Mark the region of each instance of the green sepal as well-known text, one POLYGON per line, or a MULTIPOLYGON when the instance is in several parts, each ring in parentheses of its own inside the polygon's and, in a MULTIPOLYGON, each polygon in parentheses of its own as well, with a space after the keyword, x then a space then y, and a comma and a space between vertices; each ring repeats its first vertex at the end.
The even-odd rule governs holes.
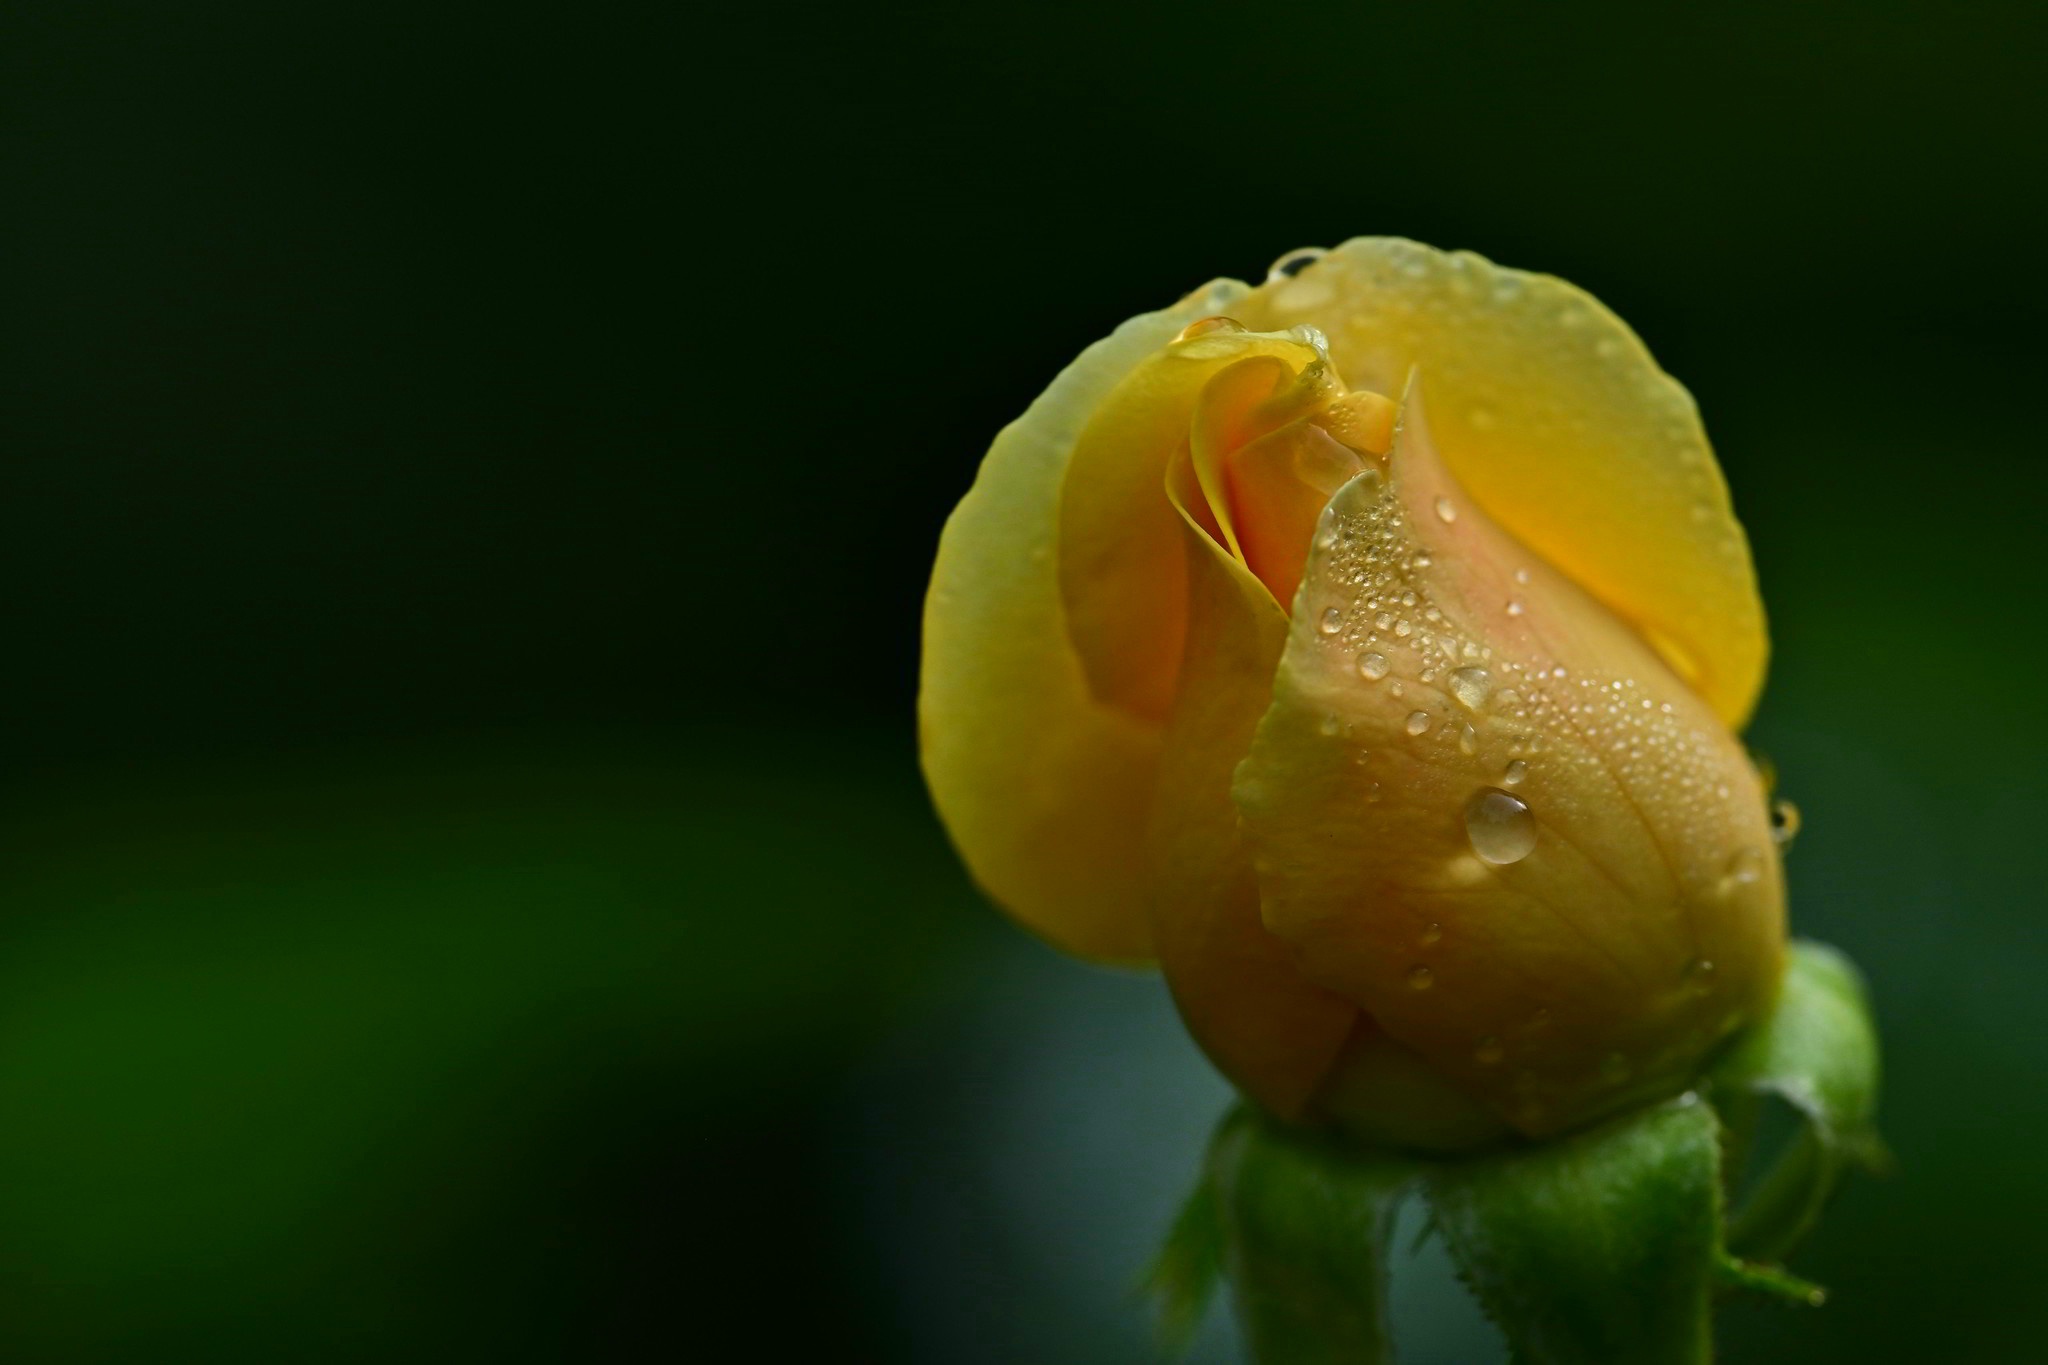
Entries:
POLYGON ((1820 1307, 1826 1302, 1826 1291, 1820 1286, 1789 1273, 1779 1266, 1743 1261, 1724 1254, 1717 1269, 1717 1279, 1723 1289, 1751 1291, 1803 1307, 1820 1307))
POLYGON ((1889 1160, 1874 1125, 1880 1071, 1877 1035, 1860 974, 1844 955, 1822 944, 1793 943, 1779 1002, 1772 1016, 1743 1037, 1710 1071, 1711 1092, 1730 1124, 1731 1178, 1740 1178, 1758 1100, 1773 1095, 1788 1104, 1800 1119, 1800 1128, 1730 1214, 1727 1235, 1729 1250, 1750 1261, 1776 1262, 1813 1227, 1845 1168, 1882 1169, 1889 1160))
POLYGON ((1719 1122, 1710 1107, 1689 1094, 1563 1139, 1438 1169, 1427 1186, 1435 1216, 1462 1275, 1521 1361, 1537 1365, 1691 1365, 1710 1360, 1712 1291, 1720 1254, 1719 1122))
POLYGON ((1420 1177, 1422 1168, 1404 1157, 1358 1149, 1278 1124, 1243 1106, 1225 1118, 1211 1144, 1207 1173, 1222 1256, 1251 1359, 1262 1365, 1379 1365, 1392 1359, 1386 1315, 1389 1246, 1399 1201, 1420 1177))
POLYGON ((1223 1274, 1224 1232, 1215 1184, 1205 1170, 1177 1217, 1160 1252, 1144 1278, 1144 1290, 1157 1304, 1161 1344, 1174 1355, 1186 1351, 1223 1274))

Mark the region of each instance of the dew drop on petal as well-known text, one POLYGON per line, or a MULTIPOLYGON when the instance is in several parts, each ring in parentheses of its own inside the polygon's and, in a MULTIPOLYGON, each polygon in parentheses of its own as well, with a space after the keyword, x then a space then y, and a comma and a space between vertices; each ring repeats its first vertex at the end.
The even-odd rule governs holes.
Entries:
POLYGON ((1406 732, 1412 736, 1420 736, 1428 730, 1430 721, 1427 711, 1416 710, 1410 714, 1406 722, 1406 732))
POLYGON ((1507 764, 1503 773, 1503 782, 1507 785, 1512 786, 1519 785, 1527 775, 1528 765, 1525 760, 1515 759, 1507 764))
POLYGON ((1186 341, 1202 336, 1220 332, 1241 332, 1246 330, 1243 324, 1227 316, 1215 315, 1198 319, 1188 324, 1176 337, 1175 341, 1186 341))
POLYGON ((1485 668, 1475 666, 1459 667, 1452 671, 1449 678, 1449 689, 1460 704, 1470 710, 1476 711, 1483 707, 1491 692, 1492 684, 1490 674, 1485 668))
POLYGON ((1782 797, 1773 801, 1770 811, 1770 818, 1772 837, 1781 848, 1788 848, 1801 830, 1802 818, 1798 807, 1790 800, 1782 797))
POLYGON ((1684 974, 1687 986, 1694 991, 1703 994, 1710 990, 1717 971, 1716 965, 1711 959, 1700 957, 1691 960, 1686 966, 1684 974))
POLYGON ((1440 495, 1434 499, 1434 510, 1437 517, 1446 524, 1453 523, 1457 516, 1457 508, 1447 496, 1440 495))
POLYGON ((1413 991, 1425 991, 1433 987, 1435 977, 1432 969, 1425 965, 1416 965, 1409 970, 1406 977, 1407 983, 1413 991))
POLYGON ((1368 681, 1377 681, 1384 678, 1389 671, 1389 662, 1382 653, 1375 651, 1368 651, 1359 655, 1357 662, 1358 671, 1368 681))
POLYGON ((1318 623, 1318 630, 1325 635, 1335 635, 1341 627, 1342 616, 1340 610, 1334 606, 1325 609, 1320 616, 1318 623))
POLYGON ((1464 813, 1466 830, 1474 852, 1485 861, 1498 865, 1512 864, 1526 857, 1538 843, 1536 822, 1527 803, 1505 791, 1489 787, 1480 789, 1467 803, 1464 813))
POLYGON ((1319 248, 1304 248, 1284 254, 1269 267, 1268 281, 1295 277, 1321 259, 1325 252, 1319 248))
POLYGON ((1511 617, 1518 617, 1524 614, 1523 604, 1518 600, 1510 599, 1505 606, 1506 614, 1511 617))
POLYGON ((1437 922, 1430 922, 1424 929, 1418 938, 1422 947, 1431 947, 1440 942, 1443 936, 1443 932, 1441 924, 1437 922))

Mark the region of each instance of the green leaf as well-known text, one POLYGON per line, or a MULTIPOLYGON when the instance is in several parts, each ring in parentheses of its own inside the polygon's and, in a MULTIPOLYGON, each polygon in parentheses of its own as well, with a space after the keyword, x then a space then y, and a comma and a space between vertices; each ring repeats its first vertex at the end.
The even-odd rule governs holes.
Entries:
POLYGON ((1399 1198, 1419 1179, 1420 1167, 1401 1157, 1346 1148, 1317 1136, 1283 1128, 1246 1107, 1226 1116, 1212 1144, 1208 1169, 1223 1232, 1224 1259, 1252 1359, 1260 1365, 1378 1365, 1392 1359, 1386 1319, 1387 1254, 1399 1198))
POLYGON ((1541 1365, 1691 1365, 1711 1359, 1711 1289, 1720 1258, 1719 1123, 1710 1107, 1687 1095, 1571 1137, 1438 1170, 1428 1186, 1435 1213, 1460 1271, 1521 1359, 1541 1365))
POLYGON ((1779 1260, 1813 1226, 1846 1166, 1877 1168, 1885 1163, 1884 1148, 1873 1127, 1879 1081, 1878 1041, 1860 975, 1843 954, 1822 944, 1794 943, 1779 1004, 1773 1016, 1744 1037, 1710 1074, 1716 1101, 1731 1118, 1732 1144, 1739 1154, 1757 1097, 1775 1096, 1792 1106, 1802 1125, 1729 1218, 1728 1244, 1739 1256, 1766 1261, 1779 1260))

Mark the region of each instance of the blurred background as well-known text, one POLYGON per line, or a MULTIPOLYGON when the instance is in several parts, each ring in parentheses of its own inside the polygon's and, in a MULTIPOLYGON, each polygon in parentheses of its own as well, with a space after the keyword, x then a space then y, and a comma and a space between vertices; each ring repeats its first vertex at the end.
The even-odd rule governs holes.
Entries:
MULTIPOLYGON (((1284 250, 1391 232, 1570 277, 1620 311, 1699 398, 1756 546, 1778 653, 1754 737, 1807 815, 1791 867, 1797 928, 1847 948, 1873 978, 1889 1051, 1885 1115, 1900 1173, 1851 1186, 1797 1265, 1836 1291, 1822 1313, 1731 1307, 1725 1354, 1740 1361, 2018 1361, 2048 1338, 2048 1004, 2048 749, 2038 699, 2043 641, 2044 47, 2026 4, 958 4, 944 7, 73 1, 12 6, 0 25, 0 599, 9 647, 0 676, 0 1353, 17 1362, 582 1361, 648 1356, 906 1362, 1142 1362, 1155 1357, 1133 1288, 1226 1095, 1178 1031, 1157 981, 1067 963, 1002 922, 967 885, 921 795, 910 724, 919 600, 938 528, 990 437, 1086 342, 1218 273, 1256 278, 1284 250)), ((1410 1362, 1495 1362, 1502 1351, 1427 1250, 1399 1268, 1395 1309, 1410 1362)), ((1195 1358, 1236 1359, 1219 1317, 1195 1358)))

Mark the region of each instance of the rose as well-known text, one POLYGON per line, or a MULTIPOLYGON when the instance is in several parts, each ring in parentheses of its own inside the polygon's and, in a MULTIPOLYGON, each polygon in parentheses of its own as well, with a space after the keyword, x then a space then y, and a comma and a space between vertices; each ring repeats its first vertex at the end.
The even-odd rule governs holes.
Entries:
POLYGON ((1439 1150, 1552 1133, 1682 1088, 1719 1043, 1769 1010, 1783 966, 1784 892, 1761 779, 1735 736, 1761 685, 1767 643, 1748 550, 1690 398, 1618 319, 1572 285, 1403 241, 1365 239, 1286 259, 1260 288, 1221 280, 1091 346, 994 444, 942 537, 927 604, 920 710, 922 757, 938 810, 974 875, 995 900, 1062 948, 1105 960, 1160 963, 1191 1033, 1237 1087, 1282 1119, 1332 1124, 1368 1141, 1439 1150))

